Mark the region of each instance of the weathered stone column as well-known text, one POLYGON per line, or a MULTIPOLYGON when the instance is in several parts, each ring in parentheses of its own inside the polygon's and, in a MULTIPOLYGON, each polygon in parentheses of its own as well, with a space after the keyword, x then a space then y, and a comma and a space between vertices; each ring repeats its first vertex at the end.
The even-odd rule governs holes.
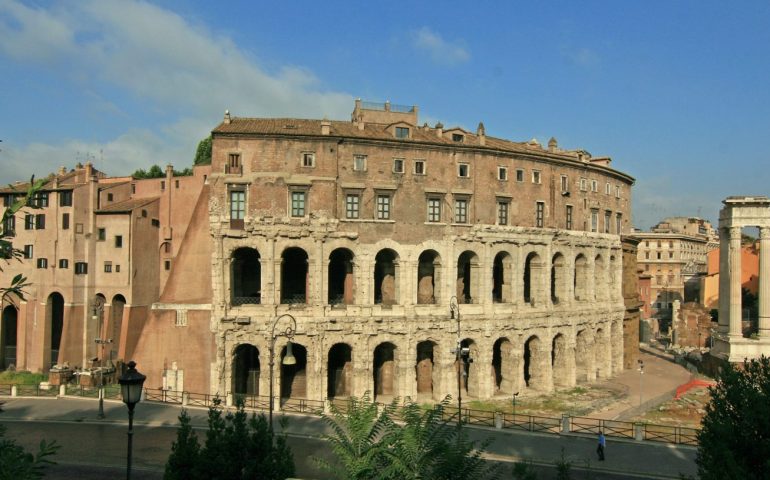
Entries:
POLYGON ((770 227, 760 227, 759 277, 759 337, 770 337, 770 227))
POLYGON ((720 227, 719 232, 720 247, 719 252, 719 269, 720 275, 719 279, 718 304, 719 312, 718 319, 719 331, 722 333, 727 333, 729 329, 729 293, 730 289, 729 258, 729 229, 720 227))
POLYGON ((729 292, 730 303, 729 304, 729 336, 742 336, 741 286, 741 227, 730 227, 729 232, 730 232, 729 245, 730 249, 729 260, 729 275, 730 279, 729 292))

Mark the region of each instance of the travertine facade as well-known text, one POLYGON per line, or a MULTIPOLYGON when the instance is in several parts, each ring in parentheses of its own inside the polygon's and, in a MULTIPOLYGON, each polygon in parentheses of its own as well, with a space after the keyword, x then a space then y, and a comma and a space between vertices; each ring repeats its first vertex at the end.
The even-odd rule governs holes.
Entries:
MULTIPOLYGON (((229 115, 213 132, 210 222, 215 245, 212 266, 213 292, 211 327, 216 334, 217 359, 212 368, 212 392, 267 394, 267 371, 271 324, 286 312, 298 321, 292 345, 297 365, 280 366, 287 338, 277 337, 275 376, 281 396, 320 399, 373 392, 376 397, 440 398, 457 390, 455 356, 451 351, 459 334, 448 307, 453 296, 459 300, 460 336, 473 358, 463 378, 463 395, 480 399, 526 391, 542 391, 608 376, 623 368, 623 321, 626 310, 621 289, 622 267, 621 233, 629 226, 631 178, 609 167, 609 158, 594 159, 584 151, 561 151, 553 139, 545 149, 535 142, 517 143, 486 136, 483 125, 475 132, 417 125, 417 108, 357 103, 351 121, 234 118, 229 115)), ((282 332, 289 320, 283 316, 277 330, 282 332)))

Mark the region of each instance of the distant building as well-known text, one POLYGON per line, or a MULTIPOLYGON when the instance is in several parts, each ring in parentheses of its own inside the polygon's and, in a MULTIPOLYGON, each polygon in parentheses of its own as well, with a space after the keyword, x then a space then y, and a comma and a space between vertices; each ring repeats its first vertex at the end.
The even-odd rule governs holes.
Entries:
MULTIPOLYGON (((700 303, 710 309, 718 309, 720 268, 720 251, 718 248, 707 253, 707 273, 702 278, 701 295, 699 299, 700 303)), ((755 242, 751 244, 741 246, 741 278, 740 280, 741 288, 748 290, 752 294, 757 295, 759 291, 759 242, 755 242)))

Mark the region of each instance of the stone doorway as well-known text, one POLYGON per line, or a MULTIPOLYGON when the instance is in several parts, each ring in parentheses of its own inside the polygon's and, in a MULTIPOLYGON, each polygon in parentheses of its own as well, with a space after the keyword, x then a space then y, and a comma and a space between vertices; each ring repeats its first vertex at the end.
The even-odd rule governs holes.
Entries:
POLYGON ((348 397, 352 391, 352 349, 348 344, 334 344, 329 352, 328 361, 328 373, 327 394, 329 398, 348 397))
POLYGON ((392 343, 386 342, 377 346, 374 351, 373 371, 374 381, 374 398, 386 397, 390 397, 394 395, 395 377, 396 372, 395 357, 396 348, 392 343))
POLYGON ((424 341, 417 344, 416 374, 417 390, 418 395, 425 395, 433 399, 435 370, 434 355, 435 343, 431 341, 424 341))
POLYGON ((248 344, 244 344, 237 346, 234 352, 232 374, 233 378, 232 383, 233 393, 237 394, 254 395, 259 395, 260 364, 259 357, 259 351, 255 346, 248 344))

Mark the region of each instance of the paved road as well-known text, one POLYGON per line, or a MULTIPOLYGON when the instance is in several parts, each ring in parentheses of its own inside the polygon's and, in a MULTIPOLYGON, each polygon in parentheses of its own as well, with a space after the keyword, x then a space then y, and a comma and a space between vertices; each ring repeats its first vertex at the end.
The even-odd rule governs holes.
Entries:
MULTIPOLYGON (((9 434, 26 445, 33 446, 42 438, 57 439, 63 446, 57 460, 76 470, 78 464, 97 465, 106 471, 117 471, 125 465, 126 427, 127 414, 125 406, 119 402, 105 402, 106 420, 96 419, 96 402, 91 400, 64 398, 60 399, 45 399, 3 398, 7 401, 0 422, 9 426, 9 434)), ((691 447, 608 439, 607 462, 596 462, 595 438, 581 435, 558 435, 503 431, 480 427, 468 427, 471 436, 476 439, 492 437, 494 442, 489 449, 491 458, 503 461, 531 460, 538 464, 553 464, 560 456, 563 448, 567 459, 575 465, 590 469, 592 478, 660 478, 679 478, 679 474, 692 475, 696 474, 695 449, 691 447)), ((135 413, 134 466, 147 478, 159 478, 174 439, 179 407, 150 403, 139 403, 135 413)), ((309 458, 314 455, 328 456, 327 449, 321 440, 314 438, 325 428, 319 418, 309 416, 291 416, 288 429, 298 472, 304 478, 323 478, 309 458)), ((189 409, 194 427, 203 427, 206 423, 206 409, 189 409)))

